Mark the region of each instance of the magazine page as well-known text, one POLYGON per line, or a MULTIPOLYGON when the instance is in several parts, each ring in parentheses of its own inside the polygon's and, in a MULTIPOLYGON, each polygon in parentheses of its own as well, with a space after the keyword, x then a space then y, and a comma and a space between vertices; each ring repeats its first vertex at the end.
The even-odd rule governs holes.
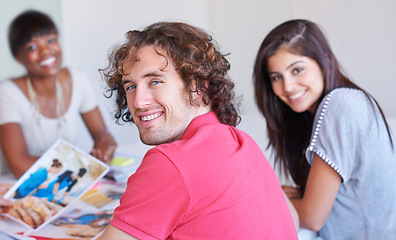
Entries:
POLYGON ((125 185, 118 184, 113 181, 111 182, 103 179, 93 188, 92 188, 75 202, 70 207, 68 211, 58 218, 52 221, 43 228, 31 234, 32 237, 41 237, 53 239, 97 239, 109 224, 113 216, 113 211, 119 204, 119 200, 122 194, 125 190, 125 185))
POLYGON ((78 200, 75 206, 58 218, 52 221, 42 229, 34 232, 29 236, 36 237, 43 237, 53 239, 97 239, 109 224, 112 218, 114 209, 116 205, 108 208, 96 208, 80 200, 78 200))
POLYGON ((0 232, 3 228, 8 230, 5 233, 23 240, 28 239, 25 237, 30 237, 29 239, 57 239, 61 240, 82 239, 88 240, 91 239, 98 239, 110 222, 112 218, 114 209, 119 205, 119 200, 121 196, 125 191, 126 185, 112 181, 103 178, 98 182, 81 197, 68 206, 68 210, 64 211, 64 213, 56 219, 53 220, 44 227, 33 232, 29 232, 27 228, 21 228, 21 224, 17 224, 13 221, 0 219, 0 232), (25 234, 23 236, 19 234, 25 234))
POLYGON ((35 238, 29 237, 24 236, 16 234, 6 231, 2 229, 0 229, 0 239, 3 240, 36 240, 35 238))
POLYGON ((108 172, 109 167, 97 159, 63 140, 59 138, 36 162, 10 189, 3 197, 13 200, 13 206, 6 211, 7 216, 14 219, 32 230, 39 230, 66 211, 66 209, 92 187, 108 172))
POLYGON ((34 238, 30 238, 26 236, 20 235, 24 232, 30 229, 21 225, 21 224, 12 219, 8 218, 6 215, 2 215, 1 217, 0 215, 0 238, 1 240, 5 240, 12 239, 12 240, 16 239, 21 240, 19 239, 25 240, 29 239, 34 240, 34 238))

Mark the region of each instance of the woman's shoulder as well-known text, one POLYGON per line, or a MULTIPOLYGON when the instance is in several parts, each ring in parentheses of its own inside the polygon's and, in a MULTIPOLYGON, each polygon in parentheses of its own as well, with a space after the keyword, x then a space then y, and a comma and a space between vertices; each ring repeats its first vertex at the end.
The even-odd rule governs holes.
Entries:
POLYGON ((68 67, 65 67, 61 70, 64 71, 68 71, 70 74, 82 71, 81 69, 75 66, 66 66, 68 67))
POLYGON ((77 77, 75 76, 81 74, 82 70, 77 67, 73 66, 67 66, 69 67, 65 67, 60 70, 60 74, 64 74, 68 75, 72 78, 73 78, 77 77))
POLYGON ((360 99, 366 97, 366 95, 363 91, 358 89, 350 88, 342 87, 344 88, 338 88, 334 89, 327 94, 324 99, 333 99, 333 101, 337 101, 352 100, 360 99))
POLYGON ((85 71, 84 71, 80 68, 73 66, 65 68, 70 76, 72 83, 80 85, 85 83, 85 82, 89 81, 88 75, 87 75, 85 71))
POLYGON ((339 112, 343 112, 366 111, 368 106, 373 106, 370 99, 371 97, 361 90, 357 89, 349 88, 336 88, 328 93, 324 98, 321 103, 319 109, 324 110, 324 109, 333 110, 339 112))
POLYGON ((11 79, 13 78, 8 78, 6 79, 5 79, 1 81, 0 80, 0 85, 15 85, 15 80, 20 78, 11 79))
POLYGON ((13 79, 7 79, 0 82, 0 92, 2 92, 4 94, 11 93, 15 94, 15 91, 22 91, 21 85, 22 83, 22 78, 15 78, 13 79))
POLYGON ((319 124, 324 121, 328 123, 332 122, 332 124, 344 124, 346 125, 351 124, 355 124, 359 125, 364 126, 374 121, 380 113, 378 107, 371 96, 367 94, 363 91, 358 89, 346 88, 337 88, 328 93, 322 101, 316 113, 315 118, 315 123, 319 124))
POLYGON ((0 108, 1 120, 2 124, 9 122, 14 122, 20 120, 20 114, 29 112, 29 101, 27 97, 25 92, 16 84, 14 80, 8 79, 0 83, 0 108))

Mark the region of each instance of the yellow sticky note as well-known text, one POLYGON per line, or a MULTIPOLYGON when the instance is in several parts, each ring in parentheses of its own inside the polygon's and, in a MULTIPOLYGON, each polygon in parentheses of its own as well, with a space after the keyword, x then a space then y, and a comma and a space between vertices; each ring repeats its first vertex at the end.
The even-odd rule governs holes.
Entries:
POLYGON ((134 159, 132 158, 115 157, 114 157, 111 162, 111 165, 118 166, 126 166, 134 163, 134 159))

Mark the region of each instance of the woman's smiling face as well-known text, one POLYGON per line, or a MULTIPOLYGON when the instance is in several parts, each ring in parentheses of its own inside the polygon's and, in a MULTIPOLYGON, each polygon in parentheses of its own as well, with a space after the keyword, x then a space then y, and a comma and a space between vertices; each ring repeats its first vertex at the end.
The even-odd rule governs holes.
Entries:
POLYGON ((313 113, 315 112, 321 95, 322 95, 324 88, 324 78, 321 70, 317 62, 308 57, 294 54, 281 46, 268 60, 267 65, 269 76, 274 93, 277 96, 295 112, 300 112, 309 111, 313 113))
POLYGON ((57 74, 61 66, 62 60, 62 51, 58 41, 58 36, 54 33, 34 37, 18 52, 17 56, 17 60, 26 67, 27 71, 31 74, 40 77, 45 77, 57 74))

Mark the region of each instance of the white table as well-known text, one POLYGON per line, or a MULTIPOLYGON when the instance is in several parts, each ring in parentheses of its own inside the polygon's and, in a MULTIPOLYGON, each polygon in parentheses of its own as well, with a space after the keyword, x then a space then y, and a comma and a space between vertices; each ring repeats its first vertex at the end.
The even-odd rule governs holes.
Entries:
POLYGON ((299 230, 298 235, 298 239, 301 240, 312 240, 316 238, 317 237, 317 233, 307 229, 302 228, 302 229, 299 230))
MULTIPOLYGON (((136 143, 132 143, 124 145, 118 147, 117 151, 122 154, 122 153, 126 153, 126 154, 130 153, 134 155, 140 155, 142 158, 146 152, 153 147, 151 146, 147 146, 140 142, 134 142, 136 143)), ((300 229, 298 233, 298 236, 299 240, 312 240, 316 238, 317 234, 314 232, 307 229, 300 229)), ((13 183, 16 181, 12 174, 11 173, 6 175, 1 176, 0 181, 0 183, 4 184, 5 183, 13 183)), ((136 159, 138 161, 142 159, 136 159)))

